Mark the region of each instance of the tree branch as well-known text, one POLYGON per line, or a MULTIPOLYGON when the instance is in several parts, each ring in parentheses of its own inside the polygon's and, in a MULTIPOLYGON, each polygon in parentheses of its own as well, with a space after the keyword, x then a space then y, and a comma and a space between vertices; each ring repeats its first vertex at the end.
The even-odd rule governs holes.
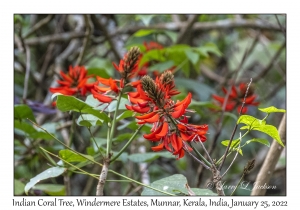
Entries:
MULTIPOLYGON (((255 182, 257 186, 263 186, 264 184, 268 184, 273 173, 275 169, 275 167, 279 159, 281 153, 284 148, 280 145, 274 140, 271 146, 263 164, 258 174, 255 182)), ((281 139, 284 145, 286 142, 286 114, 284 114, 280 123, 278 131, 281 139)), ((255 196, 260 195, 265 195, 266 191, 266 189, 262 189, 258 187, 254 188, 251 194, 255 196)))

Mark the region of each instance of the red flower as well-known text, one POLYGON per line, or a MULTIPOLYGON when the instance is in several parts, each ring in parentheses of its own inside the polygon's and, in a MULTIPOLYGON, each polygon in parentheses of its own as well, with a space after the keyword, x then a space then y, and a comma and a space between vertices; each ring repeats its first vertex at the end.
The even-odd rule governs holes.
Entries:
POLYGON ((87 83, 87 80, 93 76, 91 75, 87 76, 87 70, 82 66, 74 66, 76 67, 69 66, 69 70, 67 74, 65 74, 62 70, 60 73, 62 80, 57 80, 57 81, 60 86, 56 88, 49 88, 50 92, 55 93, 60 93, 66 95, 74 95, 78 93, 80 93, 83 97, 88 92, 86 91, 91 91, 91 90, 96 83, 87 83))
MULTIPOLYGON (((225 109, 227 111, 231 111, 236 108, 237 108, 238 113, 240 112, 247 88, 247 86, 245 83, 241 83, 238 88, 238 89, 234 86, 232 86, 231 93, 230 91, 229 95, 225 109)), ((245 100, 245 104, 243 110, 242 109, 242 114, 244 114, 246 113, 248 109, 247 106, 251 105, 254 106, 258 106, 259 104, 259 102, 255 102, 256 97, 257 97, 253 92, 251 88, 249 88, 247 96, 245 100)), ((219 102, 219 103, 221 107, 225 100, 225 97, 221 97, 213 94, 212 96, 215 100, 219 102)), ((222 89, 226 96, 227 93, 227 90, 223 87, 222 89)))
POLYGON ((157 77, 155 81, 148 76, 143 77, 140 81, 132 83, 132 86, 136 87, 137 91, 128 93, 129 100, 133 105, 126 105, 127 109, 134 111, 143 115, 137 116, 138 124, 148 123, 153 124, 150 134, 144 134, 144 138, 151 141, 160 142, 157 146, 152 147, 152 151, 160 151, 164 149, 168 150, 174 155, 176 155, 178 159, 184 157, 184 151, 190 151, 191 149, 186 142, 195 141, 205 141, 206 139, 205 135, 208 129, 208 125, 193 125, 189 124, 185 114, 190 111, 187 108, 191 101, 192 94, 190 93, 181 101, 174 102, 171 97, 179 93, 175 88, 173 77, 173 74, 169 71, 163 73, 160 77, 157 77))
POLYGON ((113 64, 117 71, 121 74, 121 78, 120 80, 116 80, 111 78, 107 79, 97 76, 98 83, 102 84, 100 85, 102 86, 95 85, 91 91, 93 95, 93 97, 104 103, 110 103, 115 97, 115 95, 111 95, 111 93, 116 94, 120 94, 121 91, 128 82, 129 79, 134 76, 138 68, 138 63, 140 56, 140 52, 138 48, 134 47, 129 50, 128 54, 125 55, 118 65, 117 66, 114 62, 113 64))

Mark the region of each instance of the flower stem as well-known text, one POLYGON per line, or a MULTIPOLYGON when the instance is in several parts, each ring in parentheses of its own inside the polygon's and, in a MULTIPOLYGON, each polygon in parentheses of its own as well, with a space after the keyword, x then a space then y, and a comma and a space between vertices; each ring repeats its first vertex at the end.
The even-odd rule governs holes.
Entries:
POLYGON ((131 143, 134 139, 138 133, 144 125, 141 125, 135 132, 124 146, 119 152, 119 153, 110 160, 110 163, 114 162, 124 151, 131 143))
POLYGON ((123 92, 122 90, 119 94, 117 101, 117 103, 113 118, 111 127, 109 136, 107 144, 107 148, 106 155, 107 157, 111 156, 109 155, 111 150, 113 135, 115 131, 115 128, 117 123, 116 121, 117 115, 119 108, 120 103, 122 96, 122 92, 123 92))
POLYGON ((211 163, 208 162, 199 152, 194 146, 194 144, 193 146, 190 142, 189 144, 192 148, 193 150, 200 158, 202 160, 210 167, 211 167, 211 163))

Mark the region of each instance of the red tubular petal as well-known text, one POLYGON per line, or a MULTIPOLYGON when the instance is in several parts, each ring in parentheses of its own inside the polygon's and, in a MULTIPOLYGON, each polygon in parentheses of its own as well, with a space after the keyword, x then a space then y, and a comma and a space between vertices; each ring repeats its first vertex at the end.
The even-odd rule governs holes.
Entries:
POLYGON ((174 147, 174 153, 172 154, 177 154, 177 153, 182 147, 183 146, 182 139, 179 137, 174 133, 171 137, 171 142, 173 149, 174 147))
POLYGON ((108 79, 102 78, 98 76, 96 77, 98 81, 107 86, 110 86, 110 81, 109 80, 111 79, 108 79))
POLYGON ((152 147, 150 148, 154 151, 159 151, 163 150, 164 146, 164 142, 162 142, 162 143, 154 147, 152 147))
POLYGON ((133 110, 132 106, 125 104, 126 109, 133 111, 133 110))
POLYGON ((63 79, 71 83, 73 83, 73 79, 68 75, 64 74, 64 72, 60 71, 60 74, 63 79))
POLYGON ((110 87, 100 87, 95 85, 94 88, 96 90, 100 92, 104 92, 103 93, 111 90, 110 87))
POLYGON ((139 80, 129 83, 132 85, 130 86, 136 87, 141 84, 140 81, 141 80, 139 80))
POLYGON ((186 133, 182 132, 180 132, 181 138, 185 141, 190 141, 192 139, 193 135, 187 135, 186 133))
POLYGON ((150 118, 144 119, 145 122, 151 123, 158 122, 159 118, 159 116, 160 115, 156 114, 154 116, 150 118))
POLYGON ((172 113, 172 117, 176 119, 177 118, 181 117, 184 113, 185 111, 185 109, 182 104, 181 106, 179 106, 177 111, 175 111, 172 113))
POLYGON ((109 85, 111 89, 112 90, 116 93, 118 94, 119 90, 117 84, 116 86, 116 81, 110 78, 109 81, 109 85))
POLYGON ((130 92, 129 91, 128 96, 135 98, 139 96, 139 93, 137 92, 130 92))
POLYGON ((222 97, 212 94, 212 97, 216 100, 222 103, 223 103, 225 99, 222 97))
POLYGON ((141 120, 150 118, 154 116, 155 114, 156 116, 156 112, 150 112, 150 113, 140 116, 136 116, 137 119, 141 120))
POLYGON ((156 138, 160 138, 165 136, 168 132, 168 123, 166 122, 164 122, 162 126, 162 127, 161 131, 157 134, 156 135, 155 134, 156 138))
POLYGON ((145 139, 152 140, 153 141, 154 140, 158 140, 161 138, 156 138, 156 134, 160 133, 162 129, 163 125, 160 126, 153 132, 149 134, 145 134, 143 135, 145 139))
POLYGON ((140 113, 147 113, 150 109, 150 107, 140 108, 142 107, 136 106, 132 106, 133 111, 140 113))
POLYGON ((255 100, 256 96, 254 95, 247 97, 245 101, 246 104, 250 104, 255 100))
POLYGON ((112 63, 115 69, 119 71, 119 68, 114 62, 112 63))
POLYGON ((110 103, 113 99, 110 97, 100 94, 93 90, 91 90, 92 93, 94 98, 98 99, 100 102, 106 103, 110 103))
POLYGON ((60 93, 64 95, 74 95, 77 91, 77 89, 75 88, 61 87, 57 87, 59 88, 49 88, 50 92, 55 93, 60 93))

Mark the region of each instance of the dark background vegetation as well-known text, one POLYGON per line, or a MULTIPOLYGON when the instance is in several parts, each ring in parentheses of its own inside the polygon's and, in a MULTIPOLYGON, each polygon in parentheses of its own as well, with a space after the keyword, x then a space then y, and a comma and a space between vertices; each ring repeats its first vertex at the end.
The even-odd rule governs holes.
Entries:
MULTIPOLYGON (((148 15, 118 14, 93 15, 71 14, 67 15, 59 14, 19 14, 14 16, 14 104, 25 103, 31 107, 39 124, 53 133, 61 140, 68 141, 71 127, 71 118, 69 113, 62 113, 51 106, 51 94, 48 88, 55 86, 60 70, 67 71, 69 65, 75 65, 78 60, 92 73, 105 77, 114 76, 115 72, 111 62, 117 63, 131 46, 139 45, 143 51, 143 41, 156 41, 167 47, 185 44, 191 47, 203 47, 206 51, 194 64, 191 57, 178 53, 179 62, 183 63, 182 68, 175 72, 176 87, 183 93, 178 97, 183 99, 188 91, 193 92, 193 100, 207 103, 196 103, 190 107, 197 111, 191 118, 192 124, 209 124, 208 139, 205 144, 209 149, 216 138, 216 146, 212 153, 212 158, 219 159, 226 148, 219 142, 229 139, 238 115, 236 111, 226 113, 222 127, 218 128, 220 113, 213 112, 210 108, 212 100, 211 94, 222 95, 222 86, 228 88, 231 80, 236 77, 235 83, 248 82, 253 78, 253 88, 261 107, 273 106, 286 109, 286 55, 285 51, 286 41, 286 16, 282 14, 218 14, 214 15, 200 14, 164 14, 148 15), (219 131, 219 137, 214 138, 219 131)), ((187 153, 182 159, 160 157, 154 160, 143 163, 132 161, 125 156, 111 166, 113 170, 140 181, 150 182, 178 173, 185 175, 191 187, 206 188, 206 184, 211 178, 210 172, 202 169, 187 153), (141 176, 141 164, 147 168, 146 178, 141 176)), ((15 195, 23 195, 22 189, 28 180, 50 167, 38 147, 42 146, 55 154, 64 147, 52 140, 34 139, 15 131, 14 140, 14 165, 15 195)), ((81 174, 69 174, 69 176, 62 176, 44 181, 40 187, 30 191, 30 195, 95 195, 95 191, 97 180, 81 174)), ((246 146, 243 151, 243 157, 239 155, 228 174, 224 177, 225 185, 235 185, 239 179, 244 166, 252 158, 256 159, 255 169, 244 179, 250 182, 250 190, 268 150, 267 146, 253 143, 246 146)), ((277 186, 277 190, 267 191, 267 195, 286 195, 286 155, 284 150, 269 184, 277 186)), ((90 139, 90 135, 85 127, 76 126, 74 133, 73 148, 82 153, 87 153, 93 149, 90 139)), ((105 191, 108 195, 140 195, 142 187, 129 183, 109 182, 105 191)), ((138 138, 127 152, 127 155, 144 152, 151 152, 151 143, 138 138)), ((94 135, 99 141, 106 136, 105 128, 97 127, 92 130, 94 135)), ((282 114, 272 114, 268 119, 268 123, 278 127, 282 114)), ((248 114, 262 119, 265 115, 254 107, 249 107, 248 114)), ((246 140, 256 137, 265 138, 271 142, 272 138, 252 131, 246 140)), ((101 168, 88 164, 84 169, 98 175, 101 168)), ((121 134, 133 132, 129 127, 115 131, 121 134)), ((236 195, 250 195, 250 191, 239 189, 236 195)), ((124 141, 112 148, 116 150, 125 143, 124 141)), ((110 181, 119 178, 109 173, 110 181)), ((232 157, 227 159, 224 168, 230 164, 232 157)))

